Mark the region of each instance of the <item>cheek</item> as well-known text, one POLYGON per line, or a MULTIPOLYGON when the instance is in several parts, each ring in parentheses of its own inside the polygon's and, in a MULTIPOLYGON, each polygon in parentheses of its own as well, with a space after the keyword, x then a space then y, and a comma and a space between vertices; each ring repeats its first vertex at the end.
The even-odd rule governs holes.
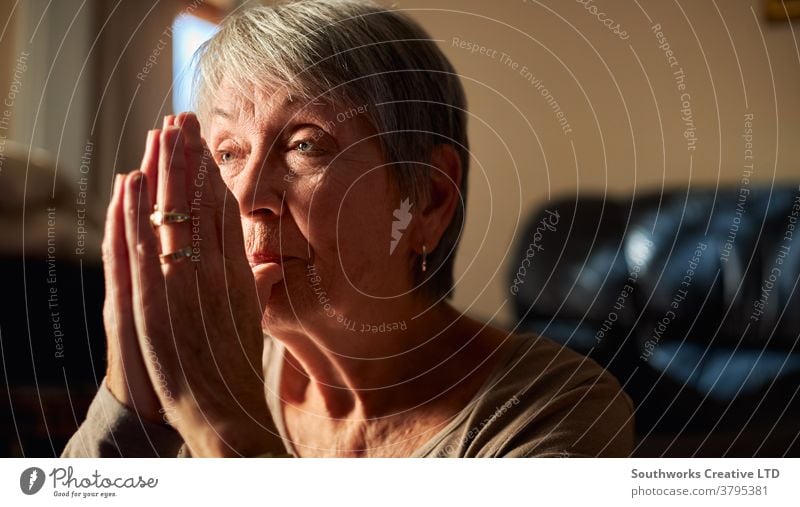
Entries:
POLYGON ((235 182, 236 178, 232 175, 233 171, 224 166, 220 166, 220 174, 221 178, 226 186, 235 194, 235 182))
POLYGON ((315 263, 333 270, 331 274, 338 287, 359 291, 368 295, 383 294, 390 281, 400 271, 391 265, 401 257, 394 258, 390 255, 393 209, 387 194, 388 183, 381 171, 375 170, 340 187, 338 192, 327 194, 319 192, 315 196, 309 223, 311 240, 317 256, 315 263))

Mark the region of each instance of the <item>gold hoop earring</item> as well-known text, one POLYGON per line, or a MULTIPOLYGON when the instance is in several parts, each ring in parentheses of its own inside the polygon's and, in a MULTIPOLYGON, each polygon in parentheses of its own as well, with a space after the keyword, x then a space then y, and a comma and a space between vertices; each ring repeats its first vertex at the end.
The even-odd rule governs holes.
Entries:
POLYGON ((427 270, 427 251, 425 243, 423 243, 422 248, 422 255, 421 270, 424 274, 427 270))

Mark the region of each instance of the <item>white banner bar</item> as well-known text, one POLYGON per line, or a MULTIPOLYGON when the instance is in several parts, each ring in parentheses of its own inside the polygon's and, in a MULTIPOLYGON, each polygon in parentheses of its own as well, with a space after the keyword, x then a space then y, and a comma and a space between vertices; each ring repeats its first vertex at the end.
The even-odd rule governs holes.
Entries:
POLYGON ((396 459, 261 459, 257 460, 187 459, 0 459, 2 504, 11 506, 76 505, 140 506, 145 505, 189 505, 186 501, 212 505, 257 504, 266 505, 384 506, 437 505, 572 505, 577 501, 610 506, 612 502, 633 502, 638 505, 748 505, 796 505, 800 494, 800 462, 796 459, 507 459, 492 460, 396 459))

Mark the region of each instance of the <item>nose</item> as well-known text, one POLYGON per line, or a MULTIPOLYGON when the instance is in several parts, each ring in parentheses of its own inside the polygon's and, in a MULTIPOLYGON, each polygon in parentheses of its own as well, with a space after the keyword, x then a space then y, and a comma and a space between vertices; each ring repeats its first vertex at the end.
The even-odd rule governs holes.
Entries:
POLYGON ((283 200, 285 185, 278 169, 278 161, 263 149, 259 149, 250 154, 246 162, 244 169, 235 176, 231 189, 239 204, 241 217, 248 217, 252 218, 269 216, 278 218, 282 212, 283 200))

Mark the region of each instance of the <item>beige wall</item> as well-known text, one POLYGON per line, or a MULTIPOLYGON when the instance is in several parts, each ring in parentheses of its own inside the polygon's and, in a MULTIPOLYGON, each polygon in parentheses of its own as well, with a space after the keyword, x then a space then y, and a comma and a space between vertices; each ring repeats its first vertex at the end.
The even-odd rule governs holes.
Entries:
MULTIPOLYGON (((0 27, 0 57, 1 61, 6 62, 13 60, 12 55, 13 49, 13 37, 5 36, 8 32, 5 21, 9 20, 12 13, 13 3, 9 2, 0 2, 0 20, 4 20, 3 27, 0 27)), ((9 65, 2 65, 0 68, 0 85, 2 85, 2 90, 6 90, 10 83, 11 69, 9 65)))
POLYGON ((459 281, 455 302, 480 316, 490 316, 500 309, 501 320, 508 322, 506 273, 510 267, 507 257, 513 237, 532 209, 563 193, 586 192, 624 193, 675 185, 739 183, 744 171, 743 115, 753 113, 753 179, 800 181, 800 57, 794 37, 800 40, 800 24, 764 22, 760 0, 716 0, 695 1, 640 0, 641 11, 632 0, 599 0, 592 2, 628 34, 623 41, 575 0, 514 1, 446 0, 401 0, 384 3, 409 10, 440 42, 465 81, 472 115, 470 131, 474 157, 470 178, 468 222, 457 262, 459 281), (524 78, 523 65, 546 86, 562 110, 572 130, 565 135, 556 115, 536 87, 524 78), (680 96, 688 92, 697 138, 695 151, 688 150, 680 96), (672 69, 650 26, 659 22, 678 62, 672 69), (492 49, 483 55, 454 46, 454 37, 492 49), (686 89, 680 92, 671 72, 683 67, 686 89), (503 60, 502 52, 519 65, 516 70, 503 60))
POLYGON ((0 27, 7 26, 0 39, 0 53, 3 57, 2 98, 6 99, 19 55, 28 55, 24 71, 20 73, 13 106, 2 105, 3 112, 10 114, 9 129, 0 134, 7 137, 6 154, 11 154, 12 142, 21 147, 0 169, 0 189, 25 188, 11 197, 19 202, 5 204, 12 210, 21 209, 23 198, 27 212, 25 224, 15 214, 0 217, 7 236, 0 250, 18 250, 24 237, 27 252, 42 252, 47 237, 44 229, 33 228, 46 217, 47 207, 57 208, 57 228, 63 257, 85 244, 84 260, 98 260, 103 221, 113 172, 130 171, 139 164, 145 134, 160 118, 165 103, 169 105, 171 74, 170 48, 166 47, 146 81, 137 80, 136 75, 153 52, 164 29, 170 26, 181 0, 162 0, 157 3, 126 0, 118 3, 101 0, 65 0, 54 2, 43 0, 28 0, 0 8, 0 27), (41 163, 29 163, 27 145, 35 148, 41 163), (75 242, 79 226, 88 231, 82 244, 75 242), (79 223, 79 216, 85 216, 83 223, 79 223))

